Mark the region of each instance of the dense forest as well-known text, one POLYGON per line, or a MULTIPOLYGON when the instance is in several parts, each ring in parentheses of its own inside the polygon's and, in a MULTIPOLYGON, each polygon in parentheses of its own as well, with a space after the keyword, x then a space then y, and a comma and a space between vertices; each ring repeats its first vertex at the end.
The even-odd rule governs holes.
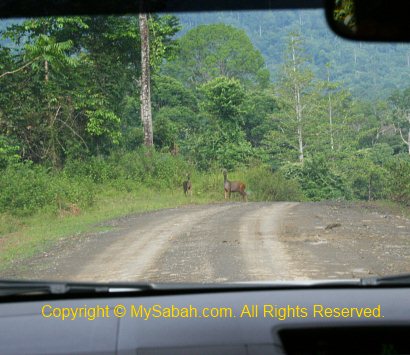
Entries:
POLYGON ((132 192, 142 188, 181 190, 181 183, 187 173, 202 182, 195 194, 209 194, 219 188, 222 168, 240 174, 248 182, 249 200, 321 200, 325 199, 366 200, 387 199, 410 205, 410 47, 401 45, 351 43, 337 38, 326 29, 321 12, 252 13, 161 15, 149 16, 151 89, 154 149, 144 147, 144 132, 140 117, 141 65, 141 46, 138 18, 130 16, 116 17, 74 17, 33 19, 1 23, 0 70, 0 214, 29 215, 46 208, 53 211, 85 209, 93 205, 96 195, 107 189, 132 192))
POLYGON ((346 88, 356 97, 373 100, 388 98, 394 89, 406 89, 410 80, 410 44, 371 43, 350 41, 342 39, 331 32, 327 26, 323 11, 317 10, 304 11, 234 12, 191 14, 181 14, 179 17, 183 26, 181 34, 201 24, 223 23, 244 29, 254 45, 263 55, 268 69, 272 75, 272 80, 276 80, 279 76, 283 59, 283 53, 287 44, 287 36, 289 32, 296 31, 303 33, 306 55, 308 56, 312 71, 322 80, 326 80, 327 76, 326 64, 330 62, 333 66, 332 79, 342 82, 346 88))

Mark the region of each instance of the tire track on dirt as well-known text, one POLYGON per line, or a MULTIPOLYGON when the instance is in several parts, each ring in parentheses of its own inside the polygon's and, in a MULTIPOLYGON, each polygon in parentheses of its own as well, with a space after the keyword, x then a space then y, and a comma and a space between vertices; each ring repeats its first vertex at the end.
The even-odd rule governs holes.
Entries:
POLYGON ((296 269, 286 245, 279 240, 279 232, 282 218, 297 203, 286 203, 233 203, 230 208, 216 210, 213 216, 196 221, 184 234, 175 238, 167 250, 156 263, 156 268, 151 270, 147 278, 152 281, 167 282, 219 282, 292 280, 299 279, 306 279, 302 271, 296 269))
POLYGON ((174 238, 172 242, 156 264, 156 268, 151 271, 148 277, 151 281, 165 282, 220 282, 244 280, 248 280, 246 269, 241 251, 238 230, 240 221, 244 215, 257 206, 257 204, 229 203, 223 208, 214 206, 214 213, 198 219, 180 235, 174 238))
MULTIPOLYGON (((75 275, 69 278, 76 280, 99 281, 154 281, 153 275, 161 275, 161 272, 156 265, 173 241, 189 231, 202 220, 209 220, 214 215, 235 207, 231 205, 223 205, 219 206, 209 206, 205 208, 189 208, 178 209, 177 215, 167 216, 162 216, 160 220, 151 220, 147 223, 143 223, 122 236, 95 256, 75 275)), ((205 275, 208 279, 213 275, 205 275)), ((172 269, 172 264, 167 266, 172 269)), ((162 282, 167 281, 162 278, 162 282)))
POLYGON ((25 272, 15 271, 12 275, 19 278, 58 280, 110 282, 219 282, 292 280, 305 278, 302 272, 296 266, 288 249, 289 245, 280 240, 281 225, 287 214, 298 203, 278 202, 227 202, 229 203, 200 206, 189 206, 163 210, 124 217, 102 223, 99 227, 115 228, 108 231, 88 234, 83 236, 68 238, 45 255, 40 255, 29 263, 25 263, 25 272))
POLYGON ((247 270, 249 279, 255 281, 299 280, 308 279, 304 274, 303 270, 299 270, 296 266, 292 257, 289 253, 286 245, 279 240, 281 222, 287 212, 298 204, 290 202, 278 202, 264 205, 248 214, 241 222, 240 232, 240 236, 243 258, 247 265, 247 270))

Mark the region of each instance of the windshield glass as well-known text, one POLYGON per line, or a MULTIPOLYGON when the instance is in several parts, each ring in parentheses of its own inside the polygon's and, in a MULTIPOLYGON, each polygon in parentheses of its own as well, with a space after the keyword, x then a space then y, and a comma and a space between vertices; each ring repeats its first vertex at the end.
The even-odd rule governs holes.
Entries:
POLYGON ((0 21, 0 279, 26 279, 90 281, 217 282, 325 279, 347 279, 410 272, 410 45, 349 42, 335 36, 326 25, 322 10, 141 15, 137 16, 59 17, 0 21))

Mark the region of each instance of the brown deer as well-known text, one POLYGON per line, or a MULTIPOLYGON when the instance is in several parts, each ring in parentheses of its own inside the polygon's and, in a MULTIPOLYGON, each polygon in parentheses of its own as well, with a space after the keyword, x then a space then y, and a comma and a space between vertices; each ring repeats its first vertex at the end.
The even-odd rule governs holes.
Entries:
POLYGON ((189 195, 192 196, 192 183, 190 179, 190 175, 188 174, 186 174, 187 178, 188 179, 183 182, 183 188, 185 196, 189 195))
POLYGON ((244 201, 247 201, 247 194, 245 191, 246 186, 243 182, 239 181, 229 181, 227 178, 227 170, 225 169, 223 170, 224 180, 224 185, 225 199, 230 198, 231 193, 234 192, 238 192, 242 197, 244 201))

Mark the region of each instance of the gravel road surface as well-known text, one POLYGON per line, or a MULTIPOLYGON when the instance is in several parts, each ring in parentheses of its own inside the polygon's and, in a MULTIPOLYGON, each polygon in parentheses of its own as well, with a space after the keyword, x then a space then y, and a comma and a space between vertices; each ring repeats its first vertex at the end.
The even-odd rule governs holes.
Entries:
POLYGON ((383 211, 370 205, 331 202, 311 203, 278 202, 268 203, 246 203, 232 202, 202 206, 190 206, 134 215, 106 222, 100 225, 105 231, 66 238, 60 241, 49 250, 28 260, 18 262, 0 277, 7 278, 90 281, 214 282, 325 279, 343 279, 410 272, 410 220, 400 215, 383 211))

